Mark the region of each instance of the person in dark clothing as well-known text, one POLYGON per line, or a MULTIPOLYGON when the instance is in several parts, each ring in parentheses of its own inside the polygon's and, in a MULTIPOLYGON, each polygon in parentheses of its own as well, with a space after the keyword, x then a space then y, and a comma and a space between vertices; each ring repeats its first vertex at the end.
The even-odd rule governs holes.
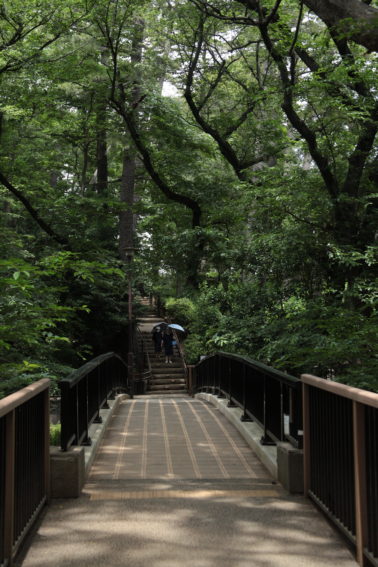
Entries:
POLYGON ((165 357, 165 363, 172 363, 173 349, 173 332, 168 329, 167 328, 163 334, 163 339, 162 337, 164 347, 165 357))
POLYGON ((152 339, 154 343, 154 348, 156 354, 161 353, 162 349, 162 335, 161 328, 157 327, 153 329, 152 335, 152 339))

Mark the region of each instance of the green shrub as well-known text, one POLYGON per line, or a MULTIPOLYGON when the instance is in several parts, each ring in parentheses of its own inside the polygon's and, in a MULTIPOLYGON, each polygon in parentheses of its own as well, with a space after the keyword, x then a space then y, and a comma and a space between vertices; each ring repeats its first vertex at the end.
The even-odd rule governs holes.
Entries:
POLYGON ((184 327, 188 327, 192 321, 194 316, 194 310, 195 310, 193 302, 188 298, 173 298, 171 297, 166 299, 165 306, 166 312, 168 317, 172 319, 172 322, 180 324, 184 327))
POLYGON ((186 363, 191 364, 196 364, 199 360, 201 355, 208 354, 202 338, 196 334, 190 334, 186 339, 184 345, 186 363))
POLYGON ((54 446, 58 446, 60 445, 61 433, 61 424, 59 423, 54 425, 50 424, 50 445, 54 446))

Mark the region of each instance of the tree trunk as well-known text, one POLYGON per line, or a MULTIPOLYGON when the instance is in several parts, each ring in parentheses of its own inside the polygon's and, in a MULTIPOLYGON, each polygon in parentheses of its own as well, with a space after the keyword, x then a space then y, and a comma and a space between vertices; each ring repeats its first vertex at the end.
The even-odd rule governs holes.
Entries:
POLYGON ((107 138, 106 115, 107 103, 105 98, 102 98, 98 103, 96 109, 96 153, 97 173, 96 190, 100 195, 106 194, 108 182, 108 170, 107 147, 107 138))
MULTIPOLYGON (((123 168, 121 182, 121 192, 120 196, 121 202, 126 205, 126 210, 122 211, 120 215, 120 222, 119 226, 120 238, 119 242, 121 259, 126 262, 128 253, 134 248, 135 217, 133 210, 135 195, 136 152, 128 147, 124 149, 123 162, 123 168)), ((140 92, 139 71, 138 66, 142 60, 142 53, 145 22, 139 18, 134 21, 134 30, 132 44, 131 61, 133 69, 134 77, 132 92, 132 100, 130 101, 133 106, 137 104, 140 98, 140 92)))
POLYGON ((121 186, 120 201, 126 205, 126 209, 121 211, 119 221, 119 249, 121 260, 125 262, 127 261, 127 252, 134 248, 135 216, 133 212, 135 182, 136 160, 136 154, 129 149, 125 149, 123 159, 123 168, 121 180, 121 186))

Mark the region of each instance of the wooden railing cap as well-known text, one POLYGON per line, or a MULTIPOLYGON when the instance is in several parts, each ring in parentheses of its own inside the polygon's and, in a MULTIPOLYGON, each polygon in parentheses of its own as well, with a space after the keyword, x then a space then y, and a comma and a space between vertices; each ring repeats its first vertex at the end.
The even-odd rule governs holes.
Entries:
POLYGON ((306 384, 352 400, 373 407, 378 408, 378 394, 347 385, 308 374, 302 374, 301 377, 302 382, 306 384))
POLYGON ((0 400, 0 418, 12 411, 17 407, 24 403, 38 394, 49 388, 51 380, 47 378, 44 378, 23 388, 20 390, 0 400))

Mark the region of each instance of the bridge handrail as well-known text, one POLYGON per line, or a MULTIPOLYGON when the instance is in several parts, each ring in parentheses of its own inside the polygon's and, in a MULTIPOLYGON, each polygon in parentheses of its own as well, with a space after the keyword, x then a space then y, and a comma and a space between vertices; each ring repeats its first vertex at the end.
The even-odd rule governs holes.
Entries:
MULTIPOLYGON (((228 358, 240 361, 244 361, 248 365, 256 369, 266 373, 270 375, 275 376, 280 379, 286 383, 296 383, 302 381, 297 377, 293 376, 255 360, 247 356, 243 355, 239 355, 222 351, 218 351, 214 354, 227 356, 228 358)), ((198 364, 201 364, 205 360, 210 357, 215 355, 208 355, 201 360, 198 364)))
POLYGON ((0 400, 0 565, 6 564, 10 565, 16 553, 42 508, 48 500, 50 483, 49 468, 49 379, 42 379, 0 400))
POLYGON ((100 365, 106 360, 115 357, 119 359, 123 362, 123 359, 117 354, 113 352, 109 352, 98 356, 92 359, 81 366, 77 369, 73 370, 68 376, 60 380, 60 383, 68 382, 71 388, 78 383, 82 378, 94 369, 100 365))
POLYGON ((312 499, 351 542, 356 546, 357 560, 360 565, 378 565, 378 458, 378 394, 320 378, 304 373, 301 377, 303 384, 304 453, 304 493, 312 499))
POLYGON ((131 395, 131 383, 129 385, 127 364, 118 354, 110 352, 98 356, 75 370, 67 377, 61 380, 59 384, 61 392, 61 447, 63 451, 67 451, 71 445, 90 445, 89 428, 93 422, 101 422, 100 409, 108 407, 107 403, 117 389, 125 391, 131 395))
POLYGON ((274 444, 279 441, 289 441, 294 447, 302 447, 302 417, 301 413, 302 403, 300 379, 247 357, 221 351, 212 355, 206 356, 194 367, 193 378, 193 390, 212 392, 222 397, 226 397, 230 406, 237 405, 243 410, 242 421, 256 421, 263 429, 262 444, 274 444))

